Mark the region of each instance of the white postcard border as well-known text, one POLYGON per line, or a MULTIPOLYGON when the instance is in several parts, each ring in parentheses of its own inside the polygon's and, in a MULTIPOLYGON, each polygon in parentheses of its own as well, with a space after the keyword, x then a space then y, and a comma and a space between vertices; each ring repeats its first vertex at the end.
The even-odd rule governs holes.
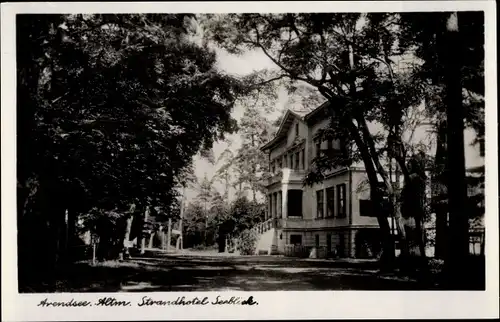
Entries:
POLYGON ((2 320, 8 321, 49 320, 142 320, 165 319, 170 320, 201 319, 274 319, 331 318, 462 318, 498 317, 498 244, 498 219, 497 100, 496 49, 496 10, 494 1, 420 1, 340 2, 227 2, 141 3, 2 3, 2 32, 1 36, 2 52, 2 167, 2 320), (486 54, 485 67, 486 89, 486 204, 487 213, 485 219, 486 235, 486 291, 459 292, 449 291, 369 291, 233 292, 107 293, 17 294, 16 204, 15 89, 16 79, 15 56, 15 13, 82 13, 191 12, 289 12, 422 11, 460 11, 464 10, 484 10, 486 29, 486 54), (223 297, 240 296, 246 298, 251 295, 260 304, 253 306, 171 306, 150 308, 133 306, 116 308, 44 308, 36 306, 42 299, 49 298, 53 301, 66 301, 71 299, 94 302, 100 297, 109 296, 139 304, 143 295, 162 300, 174 300, 179 296, 215 299, 218 294, 223 297))

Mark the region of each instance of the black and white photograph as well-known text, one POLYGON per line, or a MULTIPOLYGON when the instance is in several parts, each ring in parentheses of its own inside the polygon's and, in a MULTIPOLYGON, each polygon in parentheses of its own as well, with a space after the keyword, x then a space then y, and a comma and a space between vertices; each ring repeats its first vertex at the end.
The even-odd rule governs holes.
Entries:
MULTIPOLYGON (((4 142, 13 145, 12 168, 4 169, 14 181, 1 186, 11 191, 13 209, 2 208, 2 233, 8 215, 12 249, 9 266, 15 267, 16 289, 10 292, 24 296, 41 294, 34 307, 57 306, 55 295, 68 294, 107 294, 98 304, 112 306, 134 293, 140 306, 161 305, 157 294, 176 293, 188 298, 211 291, 210 304, 247 304, 259 306, 259 291, 280 296, 288 291, 322 291, 341 296, 343 291, 469 291, 470 297, 487 291, 487 272, 498 275, 498 247, 489 243, 498 240, 498 207, 486 201, 486 189, 493 200, 497 191, 496 130, 485 123, 496 120, 496 79, 487 83, 485 74, 496 68, 496 58, 487 58, 485 46, 495 46, 487 36, 486 9, 456 10, 405 10, 402 3, 391 0, 394 10, 380 11, 375 1, 363 10, 334 10, 312 10, 302 3, 303 11, 287 10, 286 2, 265 13, 265 1, 254 12, 249 2, 243 11, 199 12, 184 10, 130 11, 109 4, 111 11, 19 12, 13 15, 11 59, 10 92, 2 91, 2 120, 7 110, 3 97, 8 94, 12 136, 5 139, 2 121, 2 165, 4 161, 4 142), (489 269, 489 257, 497 263, 489 269)), ((314 292, 306 297, 322 296, 323 292, 314 292)), ((2 63, 2 86, 6 82, 2 63)))

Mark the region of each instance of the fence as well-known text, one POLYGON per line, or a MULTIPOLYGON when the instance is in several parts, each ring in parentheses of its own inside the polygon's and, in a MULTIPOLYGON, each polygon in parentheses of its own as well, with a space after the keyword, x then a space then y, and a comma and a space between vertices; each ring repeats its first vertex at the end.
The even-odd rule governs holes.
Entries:
POLYGON ((478 229, 471 229, 469 232, 469 251, 471 255, 484 255, 485 237, 485 230, 484 228, 480 228, 478 229))
MULTIPOLYGON (((485 237, 485 228, 471 228, 469 231, 469 255, 484 255, 485 237)), ((434 257, 435 247, 435 228, 426 228, 426 234, 428 238, 431 236, 430 241, 426 247, 426 255, 429 257, 434 257)), ((396 238, 396 246, 398 252, 399 250, 399 244, 396 238)), ((444 233, 446 234, 446 230, 444 233)))
POLYGON ((315 246, 294 245, 285 245, 284 254, 287 257, 293 257, 306 258, 310 257, 312 252, 312 257, 319 258, 326 258, 330 255, 327 250, 327 246, 313 247, 315 246))

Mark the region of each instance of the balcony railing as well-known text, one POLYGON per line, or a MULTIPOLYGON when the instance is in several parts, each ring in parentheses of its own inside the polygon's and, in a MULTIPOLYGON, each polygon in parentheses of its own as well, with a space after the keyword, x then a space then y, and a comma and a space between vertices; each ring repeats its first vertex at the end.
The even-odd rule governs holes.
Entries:
POLYGON ((307 170, 301 169, 297 169, 283 168, 278 170, 267 179, 267 185, 271 185, 279 182, 302 181, 304 178, 307 172, 307 170))
POLYGON ((343 218, 335 218, 331 218, 315 219, 291 218, 287 218, 279 219, 279 223, 278 225, 282 228, 311 229, 327 227, 331 227, 337 225, 341 223, 338 219, 345 219, 343 218))
POLYGON ((267 181, 267 185, 271 185, 275 183, 281 182, 283 177, 283 175, 282 168, 275 173, 270 176, 267 181))
POLYGON ((292 181, 298 181, 302 182, 306 174, 306 170, 300 169, 284 169, 284 179, 289 182, 292 181))

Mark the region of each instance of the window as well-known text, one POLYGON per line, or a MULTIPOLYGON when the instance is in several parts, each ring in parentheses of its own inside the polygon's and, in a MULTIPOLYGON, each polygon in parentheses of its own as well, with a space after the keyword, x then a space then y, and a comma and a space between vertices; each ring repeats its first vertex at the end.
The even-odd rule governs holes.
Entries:
POLYGON ((305 149, 302 149, 301 154, 302 152, 301 157, 302 169, 303 169, 307 168, 305 166, 305 149))
POLYGON ((293 169, 293 154, 290 154, 289 157, 289 168, 292 169, 293 169))
POLYGON ((359 208, 360 216, 367 217, 374 217, 373 209, 372 205, 371 200, 366 200, 360 199, 359 202, 359 208))
POLYGON ((317 218, 323 218, 324 216, 324 192, 323 190, 319 190, 316 192, 317 204, 317 218))
POLYGON ((332 150, 333 148, 333 139, 328 139, 327 142, 327 148, 328 150, 332 150))
POLYGON ((340 232, 338 236, 339 243, 337 245, 337 252, 339 257, 344 257, 345 255, 345 240, 344 233, 340 232))
POLYGON ((268 216, 269 218, 273 216, 273 212, 272 205, 273 207, 272 200, 272 194, 269 194, 268 197, 268 213, 269 211, 268 216))
POLYGON ((317 233, 315 236, 315 247, 318 248, 319 248, 320 241, 320 237, 317 233))
POLYGON ((291 236, 290 234, 290 244, 295 245, 301 245, 302 243, 302 235, 296 235, 292 234, 291 236))
POLYGON ((298 136, 299 134, 299 125, 297 122, 295 125, 295 136, 298 136))
POLYGON ((275 193, 273 193, 272 197, 273 203, 273 207, 274 211, 273 212, 273 216, 272 216, 273 218, 277 217, 278 206, 277 193, 276 191, 275 193))
POLYGON ((299 168, 299 164, 300 158, 299 154, 301 153, 299 152, 301 151, 295 153, 295 167, 294 169, 298 170, 299 168))
POLYGON ((287 168, 287 158, 285 154, 283 157, 283 164, 284 168, 287 168))
POLYGON ((340 217, 345 217, 346 213, 346 185, 344 184, 339 184, 341 185, 337 185, 337 203, 337 216, 340 217))
POLYGON ((302 205, 303 191, 300 189, 289 189, 288 192, 287 217, 302 217, 302 205))
POLYGON ((319 157, 321 152, 321 142, 317 141, 316 144, 316 157, 319 157))
POLYGON ((283 168, 282 159, 279 159, 278 164, 278 169, 282 169, 283 168))
POLYGON ((326 189, 327 201, 327 217, 333 217, 334 215, 335 202, 334 191, 334 187, 331 187, 326 189))

